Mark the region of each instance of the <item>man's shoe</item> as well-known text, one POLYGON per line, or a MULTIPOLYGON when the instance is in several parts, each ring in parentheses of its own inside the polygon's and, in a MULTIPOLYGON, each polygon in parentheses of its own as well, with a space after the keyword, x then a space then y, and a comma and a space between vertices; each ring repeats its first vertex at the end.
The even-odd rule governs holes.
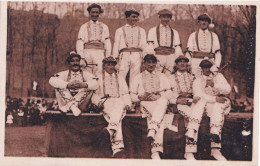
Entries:
POLYGON ((186 135, 186 136, 192 143, 194 141, 195 137, 195 130, 193 129, 188 129, 188 130, 185 135, 186 135))
POLYGON ((219 135, 215 134, 211 134, 210 136, 210 140, 211 142, 220 143, 221 141, 219 135))
POLYGON ((81 110, 76 106, 73 104, 70 109, 72 110, 70 111, 72 111, 74 116, 79 116, 81 114, 81 110))
POLYGON ((161 159, 159 153, 160 152, 154 152, 153 154, 152 152, 151 159, 156 160, 160 160, 161 159))
POLYGON ((187 160, 196 160, 193 153, 189 152, 187 152, 184 154, 184 158, 187 160))
POLYGON ((222 154, 220 151, 220 149, 212 149, 211 152, 211 156, 213 156, 216 160, 221 161, 227 161, 227 160, 222 154))
POLYGON ((126 158, 126 155, 124 150, 123 149, 119 151, 113 155, 113 158, 126 158))

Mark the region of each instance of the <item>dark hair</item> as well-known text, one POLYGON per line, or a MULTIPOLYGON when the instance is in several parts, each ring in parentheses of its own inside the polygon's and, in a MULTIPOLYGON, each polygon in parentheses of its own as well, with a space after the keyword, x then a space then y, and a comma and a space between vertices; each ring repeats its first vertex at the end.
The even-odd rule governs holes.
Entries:
POLYGON ((211 18, 207 15, 205 14, 201 14, 203 15, 198 16, 198 21, 207 21, 209 24, 211 22, 211 18))
POLYGON ((90 14, 92 8, 98 8, 100 13, 103 13, 103 10, 102 10, 100 5, 94 3, 90 5, 87 9, 87 10, 90 14))
POLYGON ((77 58, 81 59, 81 56, 80 55, 75 53, 71 53, 66 60, 68 64, 69 62, 70 64, 71 59, 74 57, 79 57, 77 58))

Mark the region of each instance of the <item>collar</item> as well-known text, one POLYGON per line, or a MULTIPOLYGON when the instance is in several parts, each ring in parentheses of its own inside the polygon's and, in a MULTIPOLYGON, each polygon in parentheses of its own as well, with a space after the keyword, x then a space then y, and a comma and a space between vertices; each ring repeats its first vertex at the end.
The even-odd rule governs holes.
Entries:
POLYGON ((110 76, 115 77, 115 73, 110 74, 105 71, 105 76, 110 77, 110 76))
POLYGON ((155 70, 151 73, 146 70, 144 71, 145 75, 152 74, 156 74, 155 70))
POLYGON ((72 71, 71 72, 72 75, 76 75, 80 74, 80 70, 76 72, 72 71))
POLYGON ((179 76, 185 74, 186 72, 186 71, 182 73, 183 72, 177 71, 177 75, 179 76))
POLYGON ((207 28, 204 32, 202 29, 199 29, 199 33, 208 33, 209 31, 207 28))
POLYGON ((99 24, 101 23, 97 20, 95 23, 93 20, 88 21, 91 23, 89 24, 99 24))
POLYGON ((160 23, 160 27, 171 27, 168 25, 165 26, 160 23))
POLYGON ((202 74, 202 77, 205 79, 212 79, 213 77, 213 75, 211 74, 208 76, 206 76, 202 74))
POLYGON ((137 25, 131 25, 127 23, 126 24, 125 26, 128 27, 137 27, 137 25))

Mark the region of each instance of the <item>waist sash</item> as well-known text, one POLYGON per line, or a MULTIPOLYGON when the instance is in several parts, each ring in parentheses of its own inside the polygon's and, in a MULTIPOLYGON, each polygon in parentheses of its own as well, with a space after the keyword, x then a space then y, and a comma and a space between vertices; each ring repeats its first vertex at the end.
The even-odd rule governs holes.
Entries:
POLYGON ((204 52, 198 51, 200 52, 193 52, 193 58, 202 58, 203 59, 205 57, 211 58, 215 58, 215 54, 214 53, 210 53, 204 52))
POLYGON ((132 47, 130 48, 124 48, 119 51, 119 53, 124 52, 140 52, 144 51, 140 48, 136 48, 132 47))
POLYGON ((104 50, 105 48, 104 47, 104 43, 100 41, 91 41, 84 44, 84 49, 97 49, 104 50))
POLYGON ((175 53, 175 49, 170 47, 165 47, 161 46, 154 49, 154 50, 156 54, 161 55, 167 55, 174 54, 175 53))

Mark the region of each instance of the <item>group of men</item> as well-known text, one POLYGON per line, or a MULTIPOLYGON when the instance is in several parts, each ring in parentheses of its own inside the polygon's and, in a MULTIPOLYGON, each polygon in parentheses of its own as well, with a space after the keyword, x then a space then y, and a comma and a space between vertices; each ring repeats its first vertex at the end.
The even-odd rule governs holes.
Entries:
POLYGON ((108 124, 107 129, 110 135, 111 144, 114 158, 124 153, 124 144, 122 132, 122 121, 127 112, 134 109, 135 104, 139 103, 141 108, 142 116, 147 118, 148 134, 147 136, 151 142, 151 159, 159 159, 163 151, 163 137, 165 127, 178 133, 178 128, 172 124, 174 114, 166 114, 169 104, 175 105, 180 113, 184 116, 187 121, 186 126, 187 130, 186 135, 186 147, 185 158, 191 160, 195 160, 194 155, 197 151, 197 145, 198 131, 203 114, 205 111, 211 120, 210 123, 211 155, 218 160, 226 160, 220 151, 221 147, 221 131, 224 121, 224 117, 230 110, 230 103, 226 96, 231 90, 230 86, 222 74, 218 71, 221 61, 221 57, 219 41, 216 34, 208 30, 209 24, 213 22, 207 14, 200 15, 198 18, 200 29, 190 35, 187 46, 187 51, 184 57, 182 52, 179 34, 176 30, 170 27, 170 22, 172 18, 171 11, 164 9, 158 12, 161 23, 157 26, 150 29, 146 39, 146 33, 144 29, 136 25, 140 13, 132 9, 125 12, 126 20, 127 24, 116 30, 112 56, 111 42, 109 36, 109 28, 103 23, 98 21, 99 15, 104 11, 99 4, 92 4, 87 9, 90 16, 90 21, 82 25, 79 31, 78 38, 76 45, 77 53, 72 51, 67 59, 69 66, 68 70, 58 73, 51 77, 49 82, 56 90, 56 94, 60 110, 64 112, 72 111, 75 116, 79 116, 81 112, 85 109, 90 100, 101 110, 108 124), (126 82, 126 76, 129 71, 130 80, 128 85, 126 82))

